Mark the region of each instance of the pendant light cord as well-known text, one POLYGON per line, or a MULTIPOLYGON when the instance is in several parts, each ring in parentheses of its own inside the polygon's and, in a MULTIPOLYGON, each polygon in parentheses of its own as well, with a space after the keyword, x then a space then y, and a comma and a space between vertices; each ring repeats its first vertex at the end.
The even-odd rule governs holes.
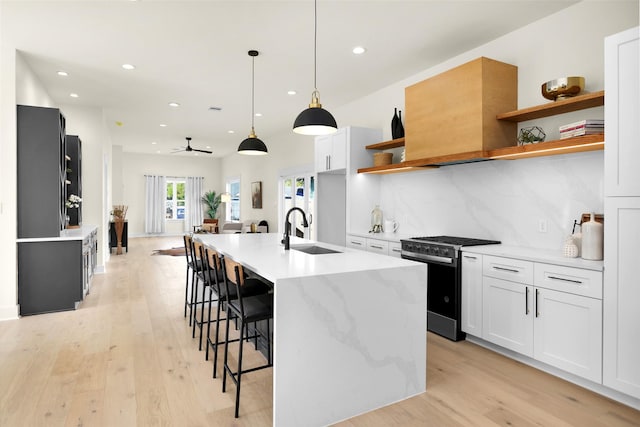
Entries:
POLYGON ((255 72, 255 56, 252 56, 252 115, 251 119, 252 125, 252 134, 254 134, 255 133, 254 128, 254 119, 255 115, 254 110, 254 102, 255 82, 255 76, 254 78, 255 72))
POLYGON ((317 0, 314 0, 314 89, 316 93, 317 91, 317 0))

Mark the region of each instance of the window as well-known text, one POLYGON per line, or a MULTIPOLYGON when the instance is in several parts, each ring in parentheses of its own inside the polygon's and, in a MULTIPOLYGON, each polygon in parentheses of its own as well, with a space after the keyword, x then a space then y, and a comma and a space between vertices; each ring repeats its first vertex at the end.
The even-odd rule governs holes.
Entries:
POLYGON ((232 221, 240 221, 240 178, 228 178, 226 184, 226 190, 230 195, 231 199, 230 203, 226 203, 226 216, 227 220, 232 221))
POLYGON ((185 197, 185 179, 173 179, 167 178, 166 185, 166 209, 165 218, 169 220, 183 220, 185 217, 185 210, 186 206, 185 197))

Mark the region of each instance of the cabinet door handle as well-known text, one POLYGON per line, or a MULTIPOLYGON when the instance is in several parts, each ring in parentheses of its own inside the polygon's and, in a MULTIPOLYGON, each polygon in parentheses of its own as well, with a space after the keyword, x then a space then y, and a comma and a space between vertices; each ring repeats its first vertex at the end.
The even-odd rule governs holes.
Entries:
POLYGON ((362 243, 358 241, 351 241, 351 244, 358 245, 358 246, 362 246, 362 243))
POLYGON ((526 290, 525 297, 525 314, 528 315, 529 313, 528 303, 529 293, 529 288, 527 287, 524 289, 526 290))
POLYGON ((570 279, 554 276, 548 276, 549 279, 557 280, 574 283, 578 284, 582 284, 583 282, 579 280, 576 280, 570 279))
POLYGON ((494 269, 497 270, 510 272, 515 273, 519 273, 519 270, 515 269, 506 268, 497 266, 493 266, 494 269))
POLYGON ((463 257, 468 259, 472 259, 476 260, 477 258, 478 257, 467 255, 463 255, 463 257))
POLYGON ((329 170, 329 156, 325 156, 325 170, 329 170))
POLYGON ((369 245, 373 248, 382 250, 384 248, 381 246, 375 245, 371 244, 373 245, 369 245))
POLYGON ((401 252, 401 248, 392 248, 391 250, 394 252, 400 253, 401 252))
POLYGON ((536 289, 535 298, 535 316, 536 318, 539 317, 540 313, 539 312, 538 297, 540 292, 539 289, 536 289))

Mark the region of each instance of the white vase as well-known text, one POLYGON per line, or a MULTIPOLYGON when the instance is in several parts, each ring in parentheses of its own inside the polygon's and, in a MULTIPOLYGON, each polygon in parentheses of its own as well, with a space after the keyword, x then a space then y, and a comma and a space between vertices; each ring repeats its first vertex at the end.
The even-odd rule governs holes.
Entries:
POLYGON ((591 213, 590 220, 582 225, 582 248, 581 255, 583 259, 592 260, 603 260, 603 225, 594 220, 594 213, 591 213))

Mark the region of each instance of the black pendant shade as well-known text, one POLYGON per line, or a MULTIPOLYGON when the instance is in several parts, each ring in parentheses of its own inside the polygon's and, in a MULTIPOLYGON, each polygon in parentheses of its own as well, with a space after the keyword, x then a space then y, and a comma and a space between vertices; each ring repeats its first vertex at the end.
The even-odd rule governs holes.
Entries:
POLYGON ((331 113, 324 109, 320 103, 317 91, 314 91, 312 98, 312 102, 307 109, 303 110, 296 118, 293 127, 294 132, 305 135, 324 135, 332 133, 337 130, 337 124, 331 113))
POLYGON ((337 123, 333 116, 326 110, 322 108, 319 99, 319 93, 317 89, 317 0, 314 0, 314 90, 312 93, 312 100, 308 108, 302 111, 297 117, 294 122, 293 129, 295 133, 306 135, 324 135, 334 133, 337 129, 337 123))
POLYGON ((252 57, 252 123, 251 132, 248 137, 241 142, 237 150, 239 154, 248 155, 266 155, 268 151, 265 143, 256 136, 254 128, 254 116, 255 118, 254 110, 254 71, 255 57, 258 56, 259 52, 255 50, 248 51, 248 55, 252 57))
POLYGON ((238 148, 238 153, 246 155, 264 155, 268 153, 267 147, 263 141, 258 138, 254 133, 247 138, 241 142, 238 148))

